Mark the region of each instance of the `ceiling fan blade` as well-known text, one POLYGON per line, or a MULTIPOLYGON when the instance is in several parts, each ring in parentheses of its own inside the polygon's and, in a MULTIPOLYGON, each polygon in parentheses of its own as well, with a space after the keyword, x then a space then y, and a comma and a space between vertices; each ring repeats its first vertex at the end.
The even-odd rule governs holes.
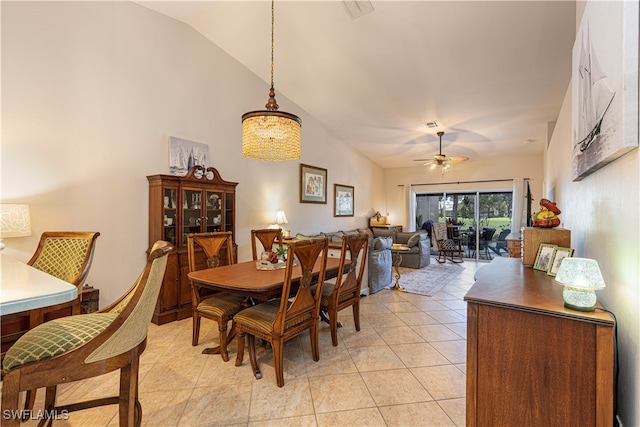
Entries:
POLYGON ((441 163, 446 164, 453 166, 465 161, 469 160, 469 158, 468 157, 458 156, 451 156, 453 157, 449 157, 444 161, 441 163))
POLYGON ((451 161, 457 162, 457 163, 469 160, 469 157, 461 156, 453 156, 446 158, 451 161))
POLYGON ((419 161, 423 162, 422 163, 421 166, 425 166, 436 165, 438 164, 435 160, 431 159, 423 159, 419 161))

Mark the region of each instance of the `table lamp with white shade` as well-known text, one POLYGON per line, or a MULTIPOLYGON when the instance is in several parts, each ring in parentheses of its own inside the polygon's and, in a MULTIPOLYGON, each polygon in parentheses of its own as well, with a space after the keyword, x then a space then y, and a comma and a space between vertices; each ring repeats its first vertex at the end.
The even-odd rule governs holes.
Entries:
MULTIPOLYGON (((276 212, 275 224, 276 223, 278 228, 282 228, 282 224, 287 224, 288 222, 285 212, 282 210, 276 212)), ((283 238, 289 238, 290 236, 290 230, 284 230, 283 228, 283 238)))
POLYGON ((555 278, 558 283, 564 286, 563 294, 564 306, 571 309, 588 312, 594 311, 597 300, 595 290, 599 290, 605 288, 605 284, 598 264, 596 260, 584 258, 575 258, 569 257, 563 259, 555 278))
POLYGON ((31 226, 29 205, 25 204, 0 204, 0 251, 4 249, 5 245, 2 240, 6 238, 24 237, 31 236, 31 226))

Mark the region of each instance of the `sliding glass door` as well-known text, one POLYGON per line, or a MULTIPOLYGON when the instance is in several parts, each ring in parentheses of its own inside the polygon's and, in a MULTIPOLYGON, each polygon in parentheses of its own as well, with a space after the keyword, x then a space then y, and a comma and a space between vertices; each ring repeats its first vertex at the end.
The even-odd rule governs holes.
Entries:
POLYGON ((510 233, 511 225, 512 192, 477 192, 456 192, 420 193, 416 194, 416 228, 428 230, 431 224, 435 222, 447 223, 449 237, 460 241, 463 247, 465 257, 478 260, 489 260, 496 256, 507 256, 505 236, 510 233))

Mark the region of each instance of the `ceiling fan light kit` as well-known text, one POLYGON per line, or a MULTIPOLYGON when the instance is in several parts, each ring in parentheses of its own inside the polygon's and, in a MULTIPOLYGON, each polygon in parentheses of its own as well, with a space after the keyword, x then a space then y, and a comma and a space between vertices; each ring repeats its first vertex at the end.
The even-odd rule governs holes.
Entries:
POLYGON ((275 161, 282 161, 300 159, 301 131, 301 119, 294 114, 278 111, 278 105, 275 98, 274 79, 274 0, 272 0, 271 11, 272 19, 271 24, 271 83, 268 102, 265 106, 267 110, 258 110, 245 113, 242 117, 242 153, 243 157, 260 160, 275 161))

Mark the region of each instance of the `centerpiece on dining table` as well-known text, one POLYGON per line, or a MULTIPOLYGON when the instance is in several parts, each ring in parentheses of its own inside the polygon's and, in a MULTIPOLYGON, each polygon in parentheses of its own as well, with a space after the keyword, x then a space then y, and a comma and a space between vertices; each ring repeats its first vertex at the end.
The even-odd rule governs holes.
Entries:
MULTIPOLYGON (((287 248, 280 246, 276 248, 276 251, 268 251, 262 252, 260 260, 256 262, 256 268, 260 270, 270 270, 281 269, 286 266, 286 262, 287 248)), ((294 265, 297 265, 297 260, 294 260, 294 265)))

